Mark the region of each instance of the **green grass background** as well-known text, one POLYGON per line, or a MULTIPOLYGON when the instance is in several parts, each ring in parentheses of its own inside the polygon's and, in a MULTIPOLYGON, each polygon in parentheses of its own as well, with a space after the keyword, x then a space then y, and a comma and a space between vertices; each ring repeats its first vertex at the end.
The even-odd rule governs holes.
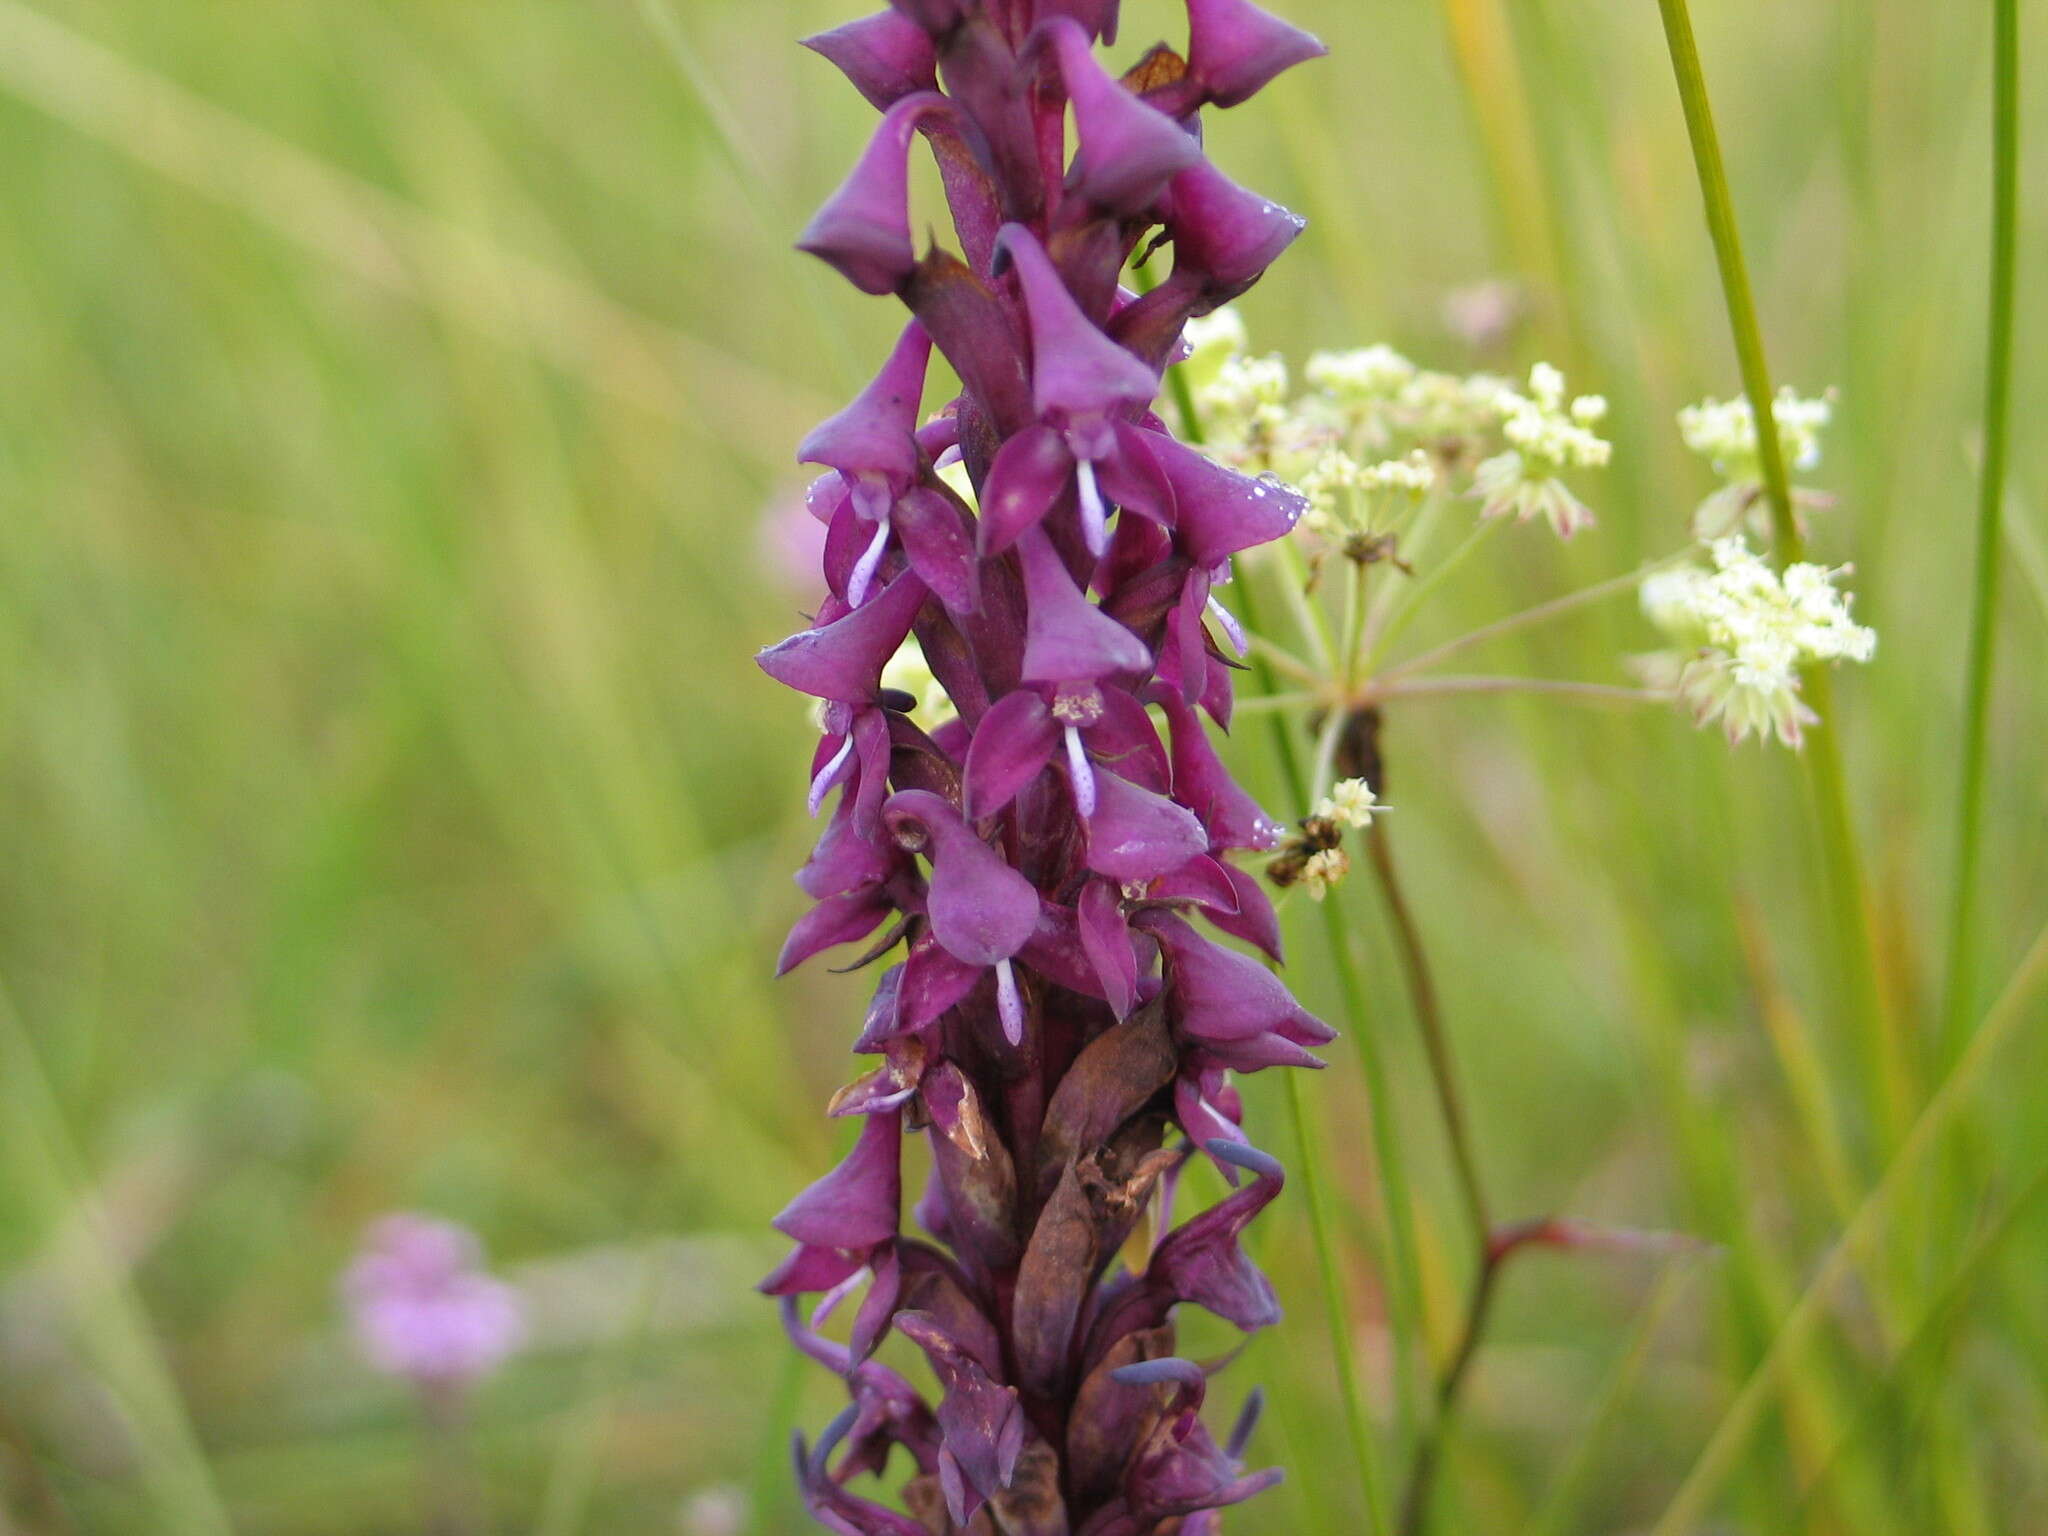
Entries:
MULTIPOLYGON (((753 1489, 752 1531, 804 1530, 781 1485, 790 1407, 815 1428, 838 1404, 821 1372, 796 1373, 751 1280, 775 1258, 765 1218, 835 1154, 822 1102, 846 1076, 861 982, 768 975, 805 846, 806 715, 749 661, 799 619, 761 554, 760 520, 799 485, 790 447, 879 354, 898 318, 787 249, 868 128, 868 109, 793 38, 851 14, 833 0, 173 0, 0 0, 0 1459, 0 1530, 305 1535, 418 1530, 419 1441, 405 1397, 358 1366, 338 1333, 333 1279, 374 1214, 416 1205, 468 1220, 537 1296, 534 1347, 482 1395, 476 1429, 497 1530, 707 1533, 705 1493, 753 1489)), ((1387 798, 1440 971, 1494 1203, 1698 1234, 1710 1258, 1532 1256, 1512 1273, 1444 1486, 1445 1531, 1622 1532, 1653 1523, 1931 1088, 1962 672, 1987 247, 1987 5, 1702 0, 1697 16, 1776 372, 1804 388, 1841 387, 1817 555, 1848 562, 1880 655, 1837 690, 1897 1046, 1905 1119, 1868 1089, 1876 1043, 1841 1030, 1802 778, 1788 753, 1727 749, 1674 716, 1525 701, 1419 702, 1390 720, 1387 798)), ((1335 52, 1211 127, 1220 163, 1311 216, 1310 233, 1244 307, 1265 348, 1387 341, 1446 367, 1554 362, 1614 401, 1615 470, 1590 490, 1602 525, 1567 551, 1524 529, 1459 586, 1446 622, 1476 623, 1675 547, 1706 475, 1678 446, 1672 412, 1737 381, 1670 74, 1650 0, 1288 0, 1335 52), (1447 290, 1495 276, 1524 285, 1531 317, 1500 355, 1473 356, 1439 320, 1447 290)), ((2048 1104, 2039 995, 1937 1155, 1904 1188, 1728 1468, 1720 1530, 1908 1533, 2048 1531, 2048 1104)), ((2041 110, 2028 119, 2012 531, 1994 736, 1980 1001, 1989 1003, 2048 914, 2047 561, 2041 110)), ((1274 1396, 1260 1448, 1290 1479, 1233 1530, 1359 1530, 1303 1212, 1291 1196, 1263 1241, 1291 1318, 1218 1385, 1226 1405, 1255 1378, 1274 1396)), ((1432 1348, 1449 1343, 1467 1260, 1419 1058, 1374 901, 1352 896, 1419 1205, 1432 1348)), ((1341 1045, 1310 1088, 1338 1195, 1356 1348, 1384 1398, 1373 1176, 1357 1058, 1341 1045)), ((1491 668, 1612 681, 1653 638, 1625 599, 1496 651, 1491 668)), ((1293 911, 1297 986, 1334 1009, 1318 928, 1293 911)), ((1164 3, 1131 3, 1126 42, 1179 35, 1164 3)), ((1286 1146, 1275 1085, 1252 1085, 1256 1134, 1286 1146)), ((1271 791, 1261 735, 1240 730, 1237 760, 1271 791)))

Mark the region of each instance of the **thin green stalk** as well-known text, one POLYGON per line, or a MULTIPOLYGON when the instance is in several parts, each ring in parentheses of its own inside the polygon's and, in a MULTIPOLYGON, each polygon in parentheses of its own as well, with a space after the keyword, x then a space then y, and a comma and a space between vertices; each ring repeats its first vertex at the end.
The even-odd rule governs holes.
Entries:
POLYGON ((1904 1190, 1937 1149, 2004 1047, 2038 1017, 2035 994, 2048 980, 2048 929, 2042 930, 2006 988, 1915 1121, 1875 1186, 1871 1189, 1778 1328, 1764 1356, 1731 1404, 1650 1536, 1687 1536, 1697 1529, 1796 1357, 1818 1336, 1837 1289, 1859 1265, 1869 1265, 1876 1238, 1904 1190))
POLYGON ((1946 984, 1939 1040, 1942 1061, 1949 1060, 1967 1032, 1979 946, 1977 907, 1990 702, 2003 548, 2001 530, 2009 446, 2015 320, 2019 139, 2019 48, 2017 0, 1994 0, 1993 227, 1985 391, 1985 441, 1978 511, 1976 565, 1966 678, 1965 720, 1946 984))
MULTIPOLYGON (((1744 385, 1755 422, 1758 452, 1774 530, 1774 552, 1780 567, 1805 559, 1805 542, 1795 516, 1782 444, 1775 420, 1769 368, 1687 0, 1658 0, 1744 385)), ((1850 1019, 1861 1039, 1876 1042, 1876 1061, 1864 1063, 1865 1086, 1877 1121, 1898 1129, 1910 1103, 1903 1053, 1882 997, 1860 853, 1849 800, 1829 673, 1814 667, 1803 679, 1805 693, 1828 726, 1814 733, 1805 752, 1850 1019)))
POLYGON ((1304 1189, 1325 1308, 1333 1333, 1332 1348, 1352 1455, 1357 1464, 1371 1532, 1389 1530, 1389 1513, 1371 1425, 1367 1419, 1355 1348, 1346 1320, 1348 1310, 1338 1263, 1319 1146, 1314 1135, 1298 1072, 1285 1073, 1286 1093, 1296 1144, 1298 1179, 1304 1189))
MULTIPOLYGON (((1304 1188, 1348 1434, 1372 1536, 1383 1536, 1391 1528, 1378 1452, 1365 1406, 1325 1194, 1320 1151, 1296 1074, 1287 1073, 1286 1099, 1297 1146, 1298 1176, 1304 1188)), ((1407 1239, 1408 1207, 1397 1146, 1388 1126, 1389 1104, 1384 1073, 1369 1042, 1362 981, 1351 961, 1347 937, 1333 901, 1323 905, 1333 925, 1330 934, 1350 1031, 1365 1063, 1379 1173, 1388 1213, 1390 1260, 1386 1287, 1398 1348, 1412 1335, 1413 1312, 1407 1304, 1414 1260, 1407 1239)), ((1282 715, 1268 716, 1277 761, 1288 789, 1298 804, 1306 798, 1303 765, 1282 715)), ((1202 439, 1200 420, 1184 370, 1168 368, 1168 380, 1186 438, 1198 445, 1202 439)), ((1260 630, 1254 584, 1247 578, 1234 593, 1237 610, 1249 632, 1260 630)), ((1249 664, 1262 693, 1275 691, 1274 673, 1265 655, 1254 648, 1249 664)), ((1405 1403, 1405 1373, 1396 1368, 1397 1398, 1405 1403)))
POLYGON ((1535 626, 1605 598, 1635 588, 1649 576, 1689 557, 1690 549, 1653 562, 1616 577, 1609 578, 1494 621, 1452 639, 1379 672, 1380 679, 1392 679, 1420 672, 1474 646, 1535 626))

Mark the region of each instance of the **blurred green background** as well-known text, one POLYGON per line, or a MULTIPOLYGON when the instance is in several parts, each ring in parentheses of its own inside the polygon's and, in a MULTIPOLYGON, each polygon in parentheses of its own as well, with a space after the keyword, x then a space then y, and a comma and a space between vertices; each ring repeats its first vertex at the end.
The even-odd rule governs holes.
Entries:
MULTIPOLYGON (((768 980, 805 848, 806 714, 750 664, 806 604, 761 531, 800 486, 791 446, 876 360, 899 319, 788 249, 871 121, 855 94, 791 39, 854 14, 837 0, 0 1, 0 948, 0 1530, 354 1534, 419 1529, 420 1439, 406 1395, 360 1366, 340 1330, 334 1279, 375 1214, 420 1207, 471 1223, 532 1300, 533 1344, 479 1399, 475 1431, 495 1529, 544 1532, 798 1532, 781 1446, 841 1400, 821 1371, 796 1369, 751 1281, 778 1256, 765 1219, 835 1154, 822 1102, 845 1077, 864 984, 817 971, 768 980)), ((1673 714, 1478 700, 1419 703, 1390 721, 1387 797, 1439 968, 1495 1203, 1699 1234, 1711 1257, 1530 1257, 1510 1277, 1446 1482, 1444 1530, 1626 1532, 1654 1521, 1899 1137, 1860 1085, 1868 1044, 1839 1035, 1802 779, 1789 753, 1728 749, 1673 714)), ((1210 128, 1223 167, 1311 215, 1310 233, 1244 307, 1261 349, 1391 341, 1426 364, 1518 368, 1545 356, 1614 402, 1615 470, 1590 491, 1602 525, 1567 551, 1526 529, 1458 589, 1472 624, 1674 548, 1708 479, 1677 443, 1675 408, 1737 384, 1668 64, 1651 0, 1286 0, 1335 50, 1210 128), (1527 320, 1484 354, 1445 327, 1445 296, 1484 279, 1516 284, 1527 320)), ((1987 6, 1703 0, 1698 17, 1777 374, 1808 391, 1840 386, 1817 556, 1847 562, 1880 654, 1838 689, 1889 994, 1917 1065, 1942 961, 1984 322, 1987 6)), ((1885 1211, 1865 1273, 1839 1290, 1727 1469, 1724 1531, 2048 1531, 2048 1103, 2039 1002, 1943 1155, 1885 1211)), ((2038 173, 2028 179, 2011 555, 1995 731, 1981 998, 1991 999, 2047 913, 2047 463, 2038 173)), ((1274 1395, 1259 1448, 1290 1480, 1231 1529, 1344 1533, 1359 1527, 1300 1202, 1290 1190, 1263 1241, 1291 1319, 1232 1373, 1274 1395)), ((1451 1340, 1467 1261, 1412 1030, 1368 889, 1352 897, 1420 1209, 1433 1348, 1451 1340)), ((1358 1356, 1385 1396, 1365 1103, 1356 1056, 1342 1046, 1310 1088, 1339 1190, 1358 1356)), ((1500 651, 1500 668, 1613 681, 1654 638, 1626 598, 1500 651)), ((1333 1006, 1319 932, 1293 910, 1297 987, 1333 1006)), ((1124 50, 1181 33, 1165 3, 1131 3, 1124 50)), ((1254 1134, 1285 1146, 1275 1084, 1252 1084, 1254 1134)), ((1262 736, 1240 730, 1238 761, 1271 794, 1262 736)))

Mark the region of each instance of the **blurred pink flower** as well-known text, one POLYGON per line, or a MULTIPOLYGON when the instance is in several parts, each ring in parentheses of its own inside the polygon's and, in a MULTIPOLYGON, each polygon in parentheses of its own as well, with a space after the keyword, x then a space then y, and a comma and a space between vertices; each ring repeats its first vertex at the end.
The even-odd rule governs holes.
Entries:
POLYGON ((780 587, 810 603, 823 597, 826 587, 820 575, 827 528, 811 508, 805 490, 785 488, 759 511, 756 532, 757 557, 765 574, 780 587))
POLYGON ((394 1214, 381 1219, 368 1230, 362 1252, 345 1273, 342 1290, 359 1344, 369 1362, 379 1370, 427 1388, 461 1388, 487 1375, 520 1346, 526 1336, 522 1310, 514 1288, 483 1271, 479 1240, 464 1227, 418 1214, 394 1214))

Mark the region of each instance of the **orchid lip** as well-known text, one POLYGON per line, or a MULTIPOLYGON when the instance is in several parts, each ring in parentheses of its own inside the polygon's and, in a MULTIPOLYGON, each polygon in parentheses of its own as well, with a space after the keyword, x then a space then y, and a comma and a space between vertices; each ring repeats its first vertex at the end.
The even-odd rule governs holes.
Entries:
POLYGON ((813 779, 808 792, 807 803, 809 814, 813 817, 818 816, 824 800, 843 767, 847 764, 854 750, 854 740, 849 730, 841 747, 813 779))
POLYGON ((891 531, 891 525, 886 513, 878 521, 875 534, 849 575, 847 587, 847 602, 854 607, 859 607, 866 599, 875 575, 885 554, 891 531))
POLYGON ((998 1007, 1005 1037, 1013 1047, 1022 1045, 1024 1026, 1024 1013, 1012 963, 1008 958, 997 962, 994 968, 997 976, 998 1007))
POLYGON ((1107 549, 1107 514, 1098 484, 1093 460, 1082 458, 1076 460, 1076 477, 1083 538, 1091 554, 1099 559, 1107 549))
POLYGON ((1095 776, 1078 727, 1068 723, 1063 732, 1069 772, 1077 812, 1084 819, 1090 818, 1095 814, 1097 803, 1097 789, 1095 776))

